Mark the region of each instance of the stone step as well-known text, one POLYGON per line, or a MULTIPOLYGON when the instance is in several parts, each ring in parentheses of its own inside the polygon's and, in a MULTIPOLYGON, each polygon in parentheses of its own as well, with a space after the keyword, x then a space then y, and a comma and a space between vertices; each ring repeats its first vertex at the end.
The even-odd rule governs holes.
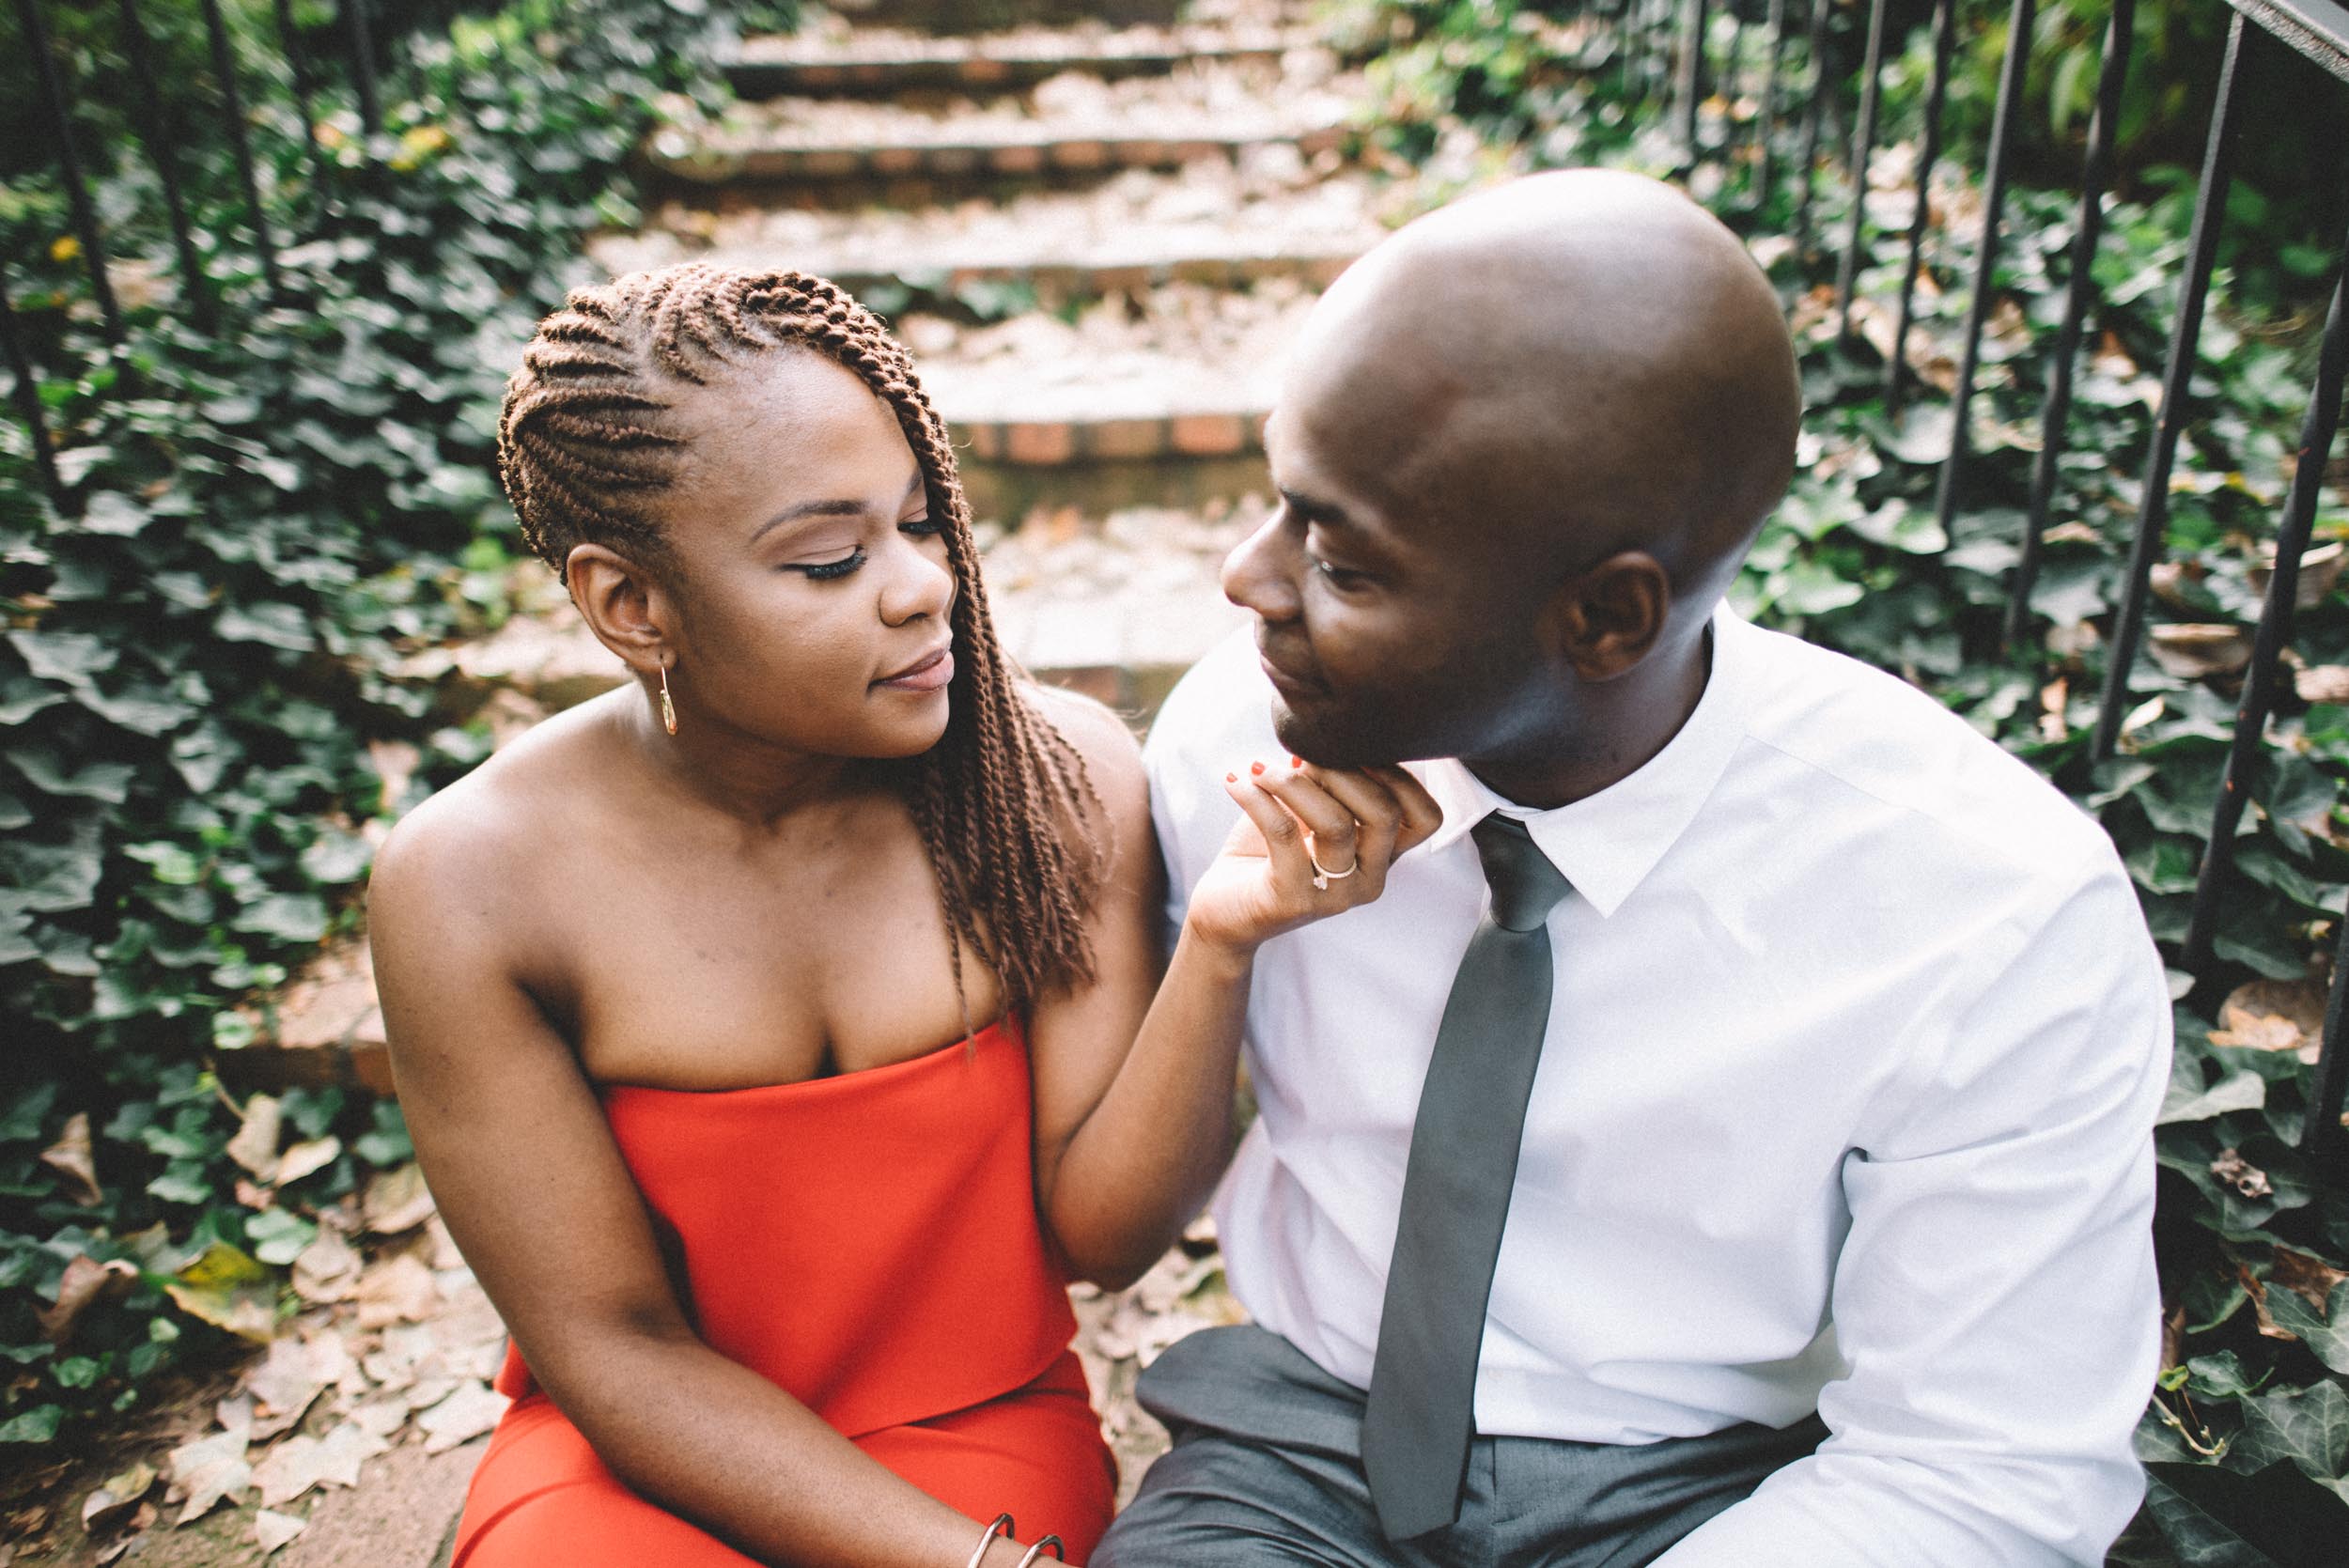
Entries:
MULTIPOLYGON (((1044 311, 976 327, 934 315, 910 312, 895 324, 931 396, 975 467, 1065 468, 1091 464, 1237 458, 1259 450, 1263 418, 1273 403, 1285 358, 1315 294, 1298 281, 1274 279, 1244 290, 1182 284, 1106 298, 1067 318, 1044 311)), ((1020 515, 1010 507, 982 508, 996 517, 1020 515)))
POLYGON ((883 96, 939 89, 973 95, 1023 90, 1062 72, 1076 71, 1105 81, 1132 76, 1169 74, 1184 63, 1275 62, 1291 48, 1316 46, 1315 34, 1268 28, 1142 27, 1110 30, 1097 24, 1069 28, 1030 28, 971 36, 943 36, 899 28, 858 26, 841 36, 756 35, 746 38, 723 67, 736 94, 749 100, 783 96, 883 96))
POLYGON ((1364 85, 1328 51, 1299 48, 1272 60, 1182 61, 1166 76, 1109 82, 1065 72, 1020 95, 979 99, 951 95, 884 103, 801 96, 736 103, 715 121, 678 121, 655 132, 646 147, 646 160, 656 173, 691 185, 820 185, 855 190, 879 184, 1042 182, 1097 179, 1127 168, 1174 168, 1203 160, 1237 160, 1254 148, 1286 144, 1306 157, 1345 147, 1364 85))
MULTIPOLYGON (((1142 731, 1182 674, 1219 641, 1247 624, 1247 615, 1223 598, 1217 579, 1221 559, 1263 510, 1261 498, 1197 511, 1140 508, 1092 520, 1071 505, 1037 510, 1016 528, 981 530, 988 603, 1002 645, 1040 679, 1083 691, 1112 706, 1142 731)), ((438 682, 442 713, 452 723, 483 722, 501 745, 546 715, 624 683, 626 668, 595 639, 550 577, 535 579, 531 608, 479 643, 428 650, 410 659, 402 674, 438 682)), ((222 1080, 238 1093, 339 1083, 388 1095, 394 1092, 366 942, 362 935, 323 952, 267 1007, 253 1011, 257 1043, 218 1054, 222 1080)))
POLYGON ((1232 288, 1285 276, 1320 288, 1385 233, 1389 217, 1401 217, 1400 189, 1326 154, 1317 166, 1288 144, 1269 144, 1232 161, 1200 161, 1170 173, 1127 171, 1084 190, 1031 190, 1000 201, 969 200, 911 210, 882 204, 843 208, 754 205, 723 197, 715 204, 665 203, 643 230, 599 236, 588 247, 594 259, 615 274, 696 257, 725 265, 804 271, 834 280, 893 318, 911 309, 992 317, 1031 304, 1055 308, 1183 282, 1232 288))

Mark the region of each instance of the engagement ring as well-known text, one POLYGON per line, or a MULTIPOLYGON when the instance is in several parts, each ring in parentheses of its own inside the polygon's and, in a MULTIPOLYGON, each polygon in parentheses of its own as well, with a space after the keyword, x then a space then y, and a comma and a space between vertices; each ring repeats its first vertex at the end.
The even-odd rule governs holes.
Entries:
POLYGON ((1322 865, 1317 857, 1317 846, 1314 835, 1309 832, 1305 836, 1308 857, 1315 874, 1312 881, 1315 891, 1326 891, 1331 882, 1352 877, 1359 868, 1359 855, 1355 864, 1342 871, 1333 871, 1322 865))

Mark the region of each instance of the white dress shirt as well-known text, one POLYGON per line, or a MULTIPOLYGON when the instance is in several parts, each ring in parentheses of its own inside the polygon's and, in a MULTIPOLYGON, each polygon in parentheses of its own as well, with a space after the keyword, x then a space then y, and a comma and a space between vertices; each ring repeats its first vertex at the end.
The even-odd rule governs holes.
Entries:
MULTIPOLYGON (((1260 1109, 1214 1205, 1232 1287, 1250 1313, 1344 1381, 1368 1385, 1416 1105, 1449 986, 1488 896, 1469 828, 1493 809, 1518 817, 1576 890, 1550 916, 1555 991, 1485 1330, 1474 1407, 1478 1432, 1630 1444, 1822 1414, 1832 1437, 1666 1554, 1668 1568, 1979 1568, 2100 1561, 2142 1494, 2130 1439, 2158 1364, 2152 1126, 2168 1079, 2171 1020, 2165 978, 2128 877, 2104 832, 2053 787, 1922 693, 1855 660, 1748 624, 1725 606, 1714 616, 1709 680, 1691 719, 1644 768, 1598 795, 1544 813, 1501 800, 1455 761, 1414 765, 1445 813, 1437 837, 1397 862, 1382 900, 1274 939, 1260 950, 1248 1015, 1247 1055, 1260 1109)), ((1158 721, 1145 753, 1175 919, 1236 819, 1222 775, 1277 756, 1267 683, 1245 636, 1223 644, 1184 678, 1158 721)))

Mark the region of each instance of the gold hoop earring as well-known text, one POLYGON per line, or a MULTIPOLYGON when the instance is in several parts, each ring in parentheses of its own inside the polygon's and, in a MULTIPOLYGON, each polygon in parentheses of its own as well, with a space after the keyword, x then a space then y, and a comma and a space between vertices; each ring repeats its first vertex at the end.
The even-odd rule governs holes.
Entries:
POLYGON ((677 727, 676 713, 670 692, 667 677, 667 665, 661 667, 661 691, 660 694, 661 718, 665 732, 673 737, 677 733, 677 727))

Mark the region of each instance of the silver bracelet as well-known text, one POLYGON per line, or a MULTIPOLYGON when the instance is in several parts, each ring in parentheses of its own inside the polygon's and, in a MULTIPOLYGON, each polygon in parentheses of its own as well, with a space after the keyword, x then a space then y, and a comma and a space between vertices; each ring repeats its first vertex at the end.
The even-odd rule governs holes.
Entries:
POLYGON ((1019 1560, 1015 1568, 1030 1568, 1038 1561, 1041 1555, 1049 1545, 1055 1560, 1066 1561, 1062 1540, 1056 1535, 1047 1534, 1033 1545, 1019 1560))
POLYGON ((1009 1513, 1001 1514, 986 1527, 978 1545, 969 1560, 966 1568, 980 1568, 993 1540, 999 1536, 1011 1537, 1015 1529, 1013 1517, 1009 1513))

